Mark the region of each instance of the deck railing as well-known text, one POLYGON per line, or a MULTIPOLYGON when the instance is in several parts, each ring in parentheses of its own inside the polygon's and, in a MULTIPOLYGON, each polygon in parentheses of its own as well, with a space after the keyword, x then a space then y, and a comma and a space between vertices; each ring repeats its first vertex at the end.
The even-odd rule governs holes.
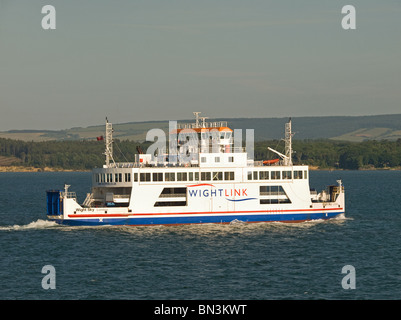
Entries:
POLYGON ((77 199, 76 192, 62 192, 62 196, 64 197, 73 199, 77 199))
POLYGON ((186 129, 205 128, 212 128, 227 127, 227 121, 217 121, 213 122, 204 122, 204 125, 203 122, 197 126, 196 123, 185 123, 177 124, 177 129, 186 129))

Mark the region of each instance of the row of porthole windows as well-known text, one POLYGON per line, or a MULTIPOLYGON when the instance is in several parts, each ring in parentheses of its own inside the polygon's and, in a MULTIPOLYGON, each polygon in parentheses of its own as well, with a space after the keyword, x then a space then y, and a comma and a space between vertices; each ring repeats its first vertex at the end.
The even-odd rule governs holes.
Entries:
POLYGON ((98 174, 93 174, 95 175, 95 179, 97 183, 104 183, 123 182, 131 182, 131 173, 100 173, 98 174))
MULTIPOLYGON (((142 182, 146 182, 175 181, 230 181, 234 180, 234 172, 230 171, 223 172, 219 171, 217 172, 201 172, 199 175, 199 172, 165 172, 164 174, 160 172, 156 172, 152 173, 148 172, 144 172, 139 174, 139 180, 142 182), (163 181, 163 176, 165 177, 163 181)), ((134 172, 134 181, 138 181, 138 174, 134 172)))
POLYGON ((282 180, 301 179, 307 179, 307 170, 295 170, 293 171, 248 171, 247 174, 247 179, 250 180, 279 180, 284 179, 282 180))
MULTIPOLYGON (((216 163, 220 163, 220 159, 221 160, 219 156, 218 156, 214 158, 214 162, 216 163)), ((228 162, 234 162, 234 158, 233 156, 229 156, 228 158, 228 162)), ((205 157, 201 157, 201 163, 205 163, 207 162, 207 158, 205 157)))
MULTIPOLYGON (((225 181, 223 180, 230 181, 234 180, 234 172, 230 171, 228 172, 201 172, 199 175, 199 172, 165 172, 163 175, 163 172, 152 172, 154 173, 147 172, 137 173, 133 173, 133 181, 138 183, 138 177, 140 182, 145 182, 178 181, 225 181)), ((127 182, 131 182, 131 173, 100 173, 95 175, 95 179, 97 183, 110 183, 127 182)))
MULTIPOLYGON (((230 181, 235 180, 234 172, 230 171, 226 172, 219 171, 215 172, 201 172, 199 178, 199 172, 164 172, 166 173, 158 172, 151 173, 149 172, 144 172, 139 174, 139 180, 142 182, 148 182, 155 181, 153 182, 168 181, 230 181)), ((247 180, 277 180, 284 179, 282 180, 291 179, 307 179, 307 171, 297 170, 292 171, 247 171, 247 180)), ((102 173, 94 175, 97 183, 131 182, 131 173, 102 173)), ((138 182, 138 173, 134 173, 134 182, 138 182)))

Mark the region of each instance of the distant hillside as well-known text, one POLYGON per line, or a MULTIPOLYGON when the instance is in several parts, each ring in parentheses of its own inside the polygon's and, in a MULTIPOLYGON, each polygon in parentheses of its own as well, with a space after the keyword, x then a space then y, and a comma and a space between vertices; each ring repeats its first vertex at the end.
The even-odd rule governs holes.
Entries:
POLYGON ((15 164, 19 164, 21 163, 21 159, 18 158, 13 156, 8 156, 8 157, 0 155, 0 166, 9 166, 15 164))
MULTIPOLYGON (((300 117, 292 117, 293 129, 295 133, 294 139, 329 139, 360 142, 370 140, 396 140, 401 138, 401 114, 395 114, 393 115, 356 116, 300 117)), ((13 130, 4 132, 0 132, 0 137, 26 141, 72 140, 92 140, 99 136, 104 135, 104 123, 97 126, 92 126, 85 128, 73 128, 66 130, 55 131, 45 130, 13 130)), ((284 124, 288 121, 288 117, 284 118, 243 118, 221 119, 209 119, 217 121, 228 121, 228 125, 233 129, 255 129, 255 141, 277 139, 281 139, 284 134, 284 124)), ((132 122, 120 124, 113 124, 114 132, 114 138, 124 140, 144 141, 146 136, 147 131, 153 128, 159 128, 167 132, 168 130, 168 121, 150 121, 148 122, 132 122)), ((179 123, 186 122, 193 122, 194 119, 179 121, 179 123)))

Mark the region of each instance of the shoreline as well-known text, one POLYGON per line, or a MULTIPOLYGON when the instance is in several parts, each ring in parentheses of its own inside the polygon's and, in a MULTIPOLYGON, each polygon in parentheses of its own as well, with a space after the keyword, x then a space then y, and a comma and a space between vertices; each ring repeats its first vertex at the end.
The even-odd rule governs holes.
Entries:
MULTIPOLYGON (((48 167, 40 168, 33 167, 15 166, 0 166, 0 173, 7 172, 89 172, 92 170, 86 170, 82 169, 82 170, 71 169, 57 168, 48 167)), ((356 170, 352 170, 336 168, 320 168, 317 166, 309 166, 309 171, 396 171, 401 170, 401 167, 387 168, 375 168, 371 167, 367 168, 360 168, 356 170)))

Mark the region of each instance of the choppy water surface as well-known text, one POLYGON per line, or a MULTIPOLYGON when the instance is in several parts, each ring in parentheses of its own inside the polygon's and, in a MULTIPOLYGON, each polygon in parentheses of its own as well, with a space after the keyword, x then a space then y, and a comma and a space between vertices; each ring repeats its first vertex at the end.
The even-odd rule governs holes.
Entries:
POLYGON ((45 189, 61 188, 66 181, 82 202, 90 187, 90 173, 0 173, 0 299, 401 299, 400 241, 401 229, 400 191, 401 171, 318 171, 310 173, 312 186, 319 190, 341 178, 346 188, 346 216, 337 219, 294 224, 272 223, 245 224, 240 222, 224 225, 162 226, 144 227, 73 227, 59 226, 45 219, 45 189), (41 272, 44 265, 53 265, 56 271, 56 289, 43 290, 41 283, 44 276, 41 272), (344 276, 341 271, 345 265, 352 265, 356 271, 356 289, 344 290, 341 283, 344 276))

